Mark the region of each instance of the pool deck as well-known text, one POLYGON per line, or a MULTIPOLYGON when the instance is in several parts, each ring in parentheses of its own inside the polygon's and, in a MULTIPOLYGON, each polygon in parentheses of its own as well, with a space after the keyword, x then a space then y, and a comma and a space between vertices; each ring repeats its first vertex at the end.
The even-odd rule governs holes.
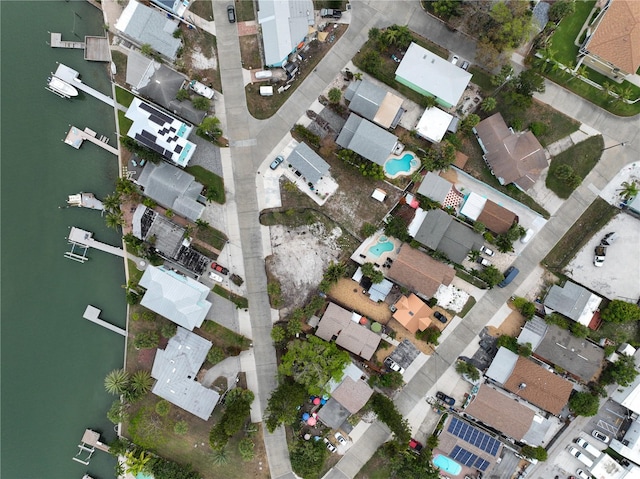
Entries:
POLYGON ((380 256, 376 256, 370 252, 370 248, 378 243, 381 236, 385 236, 382 231, 378 231, 372 236, 366 239, 356 250, 351 257, 357 264, 372 263, 381 268, 389 259, 392 261, 396 259, 399 250, 402 243, 399 239, 391 237, 386 238, 393 243, 394 247, 391 251, 385 251, 380 256))

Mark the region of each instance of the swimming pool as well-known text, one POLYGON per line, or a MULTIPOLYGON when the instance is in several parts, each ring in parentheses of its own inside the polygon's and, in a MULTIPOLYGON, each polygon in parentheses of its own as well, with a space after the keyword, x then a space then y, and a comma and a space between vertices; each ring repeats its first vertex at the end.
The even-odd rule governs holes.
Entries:
POLYGON ((379 257, 382 253, 394 250, 394 246, 393 242, 389 241, 386 236, 382 235, 378 239, 377 243, 369 248, 369 253, 375 257, 379 257))
POLYGON ((458 463, 447 457, 443 455, 439 454, 433 459, 433 464, 439 468, 443 471, 450 474, 454 476, 460 474, 462 468, 458 463))
POLYGON ((384 164, 384 171, 388 177, 393 178, 403 175, 408 175, 416 171, 420 164, 420 162, 414 153, 408 152, 401 157, 389 157, 384 164))
POLYGON ((153 479, 153 476, 148 474, 144 472, 140 472, 136 475, 136 479, 153 479))

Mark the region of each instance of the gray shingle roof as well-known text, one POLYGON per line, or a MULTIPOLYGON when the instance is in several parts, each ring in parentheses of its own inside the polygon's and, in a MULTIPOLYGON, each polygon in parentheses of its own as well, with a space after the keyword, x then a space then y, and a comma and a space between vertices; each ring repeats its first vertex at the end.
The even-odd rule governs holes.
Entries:
POLYGON ((485 374, 489 378, 499 384, 503 385, 509 378, 515 366, 519 356, 510 350, 504 347, 500 347, 491 364, 485 374))
POLYGON ((373 121, 387 93, 385 90, 370 82, 360 80, 350 83, 349 87, 345 93, 345 99, 350 100, 349 109, 352 111, 369 120, 373 121))
POLYGON ((175 213, 192 221, 198 220, 206 206, 196 201, 204 186, 196 182, 194 176, 165 162, 155 164, 148 161, 137 182, 144 188, 144 194, 163 206, 172 209, 175 213))
POLYGON ((394 149, 398 140, 396 136, 381 128, 369 121, 352 113, 340 133, 336 141, 339 146, 350 149, 366 159, 378 164, 382 166, 388 158, 394 149))
POLYGON ((204 420, 208 419, 220 396, 216 391, 204 387, 196 381, 196 377, 212 345, 211 342, 178 326, 175 336, 170 339, 165 350, 158 349, 154 361, 151 374, 157 381, 152 390, 153 393, 204 420))
POLYGON ((592 293, 586 289, 568 280, 563 287, 556 285, 552 286, 544 300, 545 307, 555 311, 577 322, 583 313, 588 303, 592 293))
POLYGON ((176 57, 177 52, 182 44, 181 39, 173 37, 173 33, 178 27, 178 23, 170 18, 154 9, 141 4, 132 0, 125 8, 120 17, 116 23, 115 28, 133 40, 140 45, 149 44, 156 51, 173 61, 176 57))
POLYGON ((146 289, 140 304, 185 328, 189 330, 201 326, 212 304, 206 300, 209 292, 208 287, 192 279, 161 267, 156 267, 149 265, 140 280, 139 285, 146 289))
POLYGON ((438 209, 429 211, 426 216, 414 238, 419 242, 432 249, 437 250, 447 255, 448 258, 456 263, 462 263, 472 249, 478 250, 483 243, 483 237, 474 231, 469 227, 457 221, 450 215, 443 211, 438 209))
POLYGON ((428 172, 424 178, 418 189, 418 193, 434 201, 441 203, 443 202, 453 186, 453 184, 447 180, 432 172, 428 172))
POLYGON ((287 159, 288 163, 292 165, 297 170, 305 177, 307 181, 313 184, 317 183, 322 177, 328 174, 330 167, 328 163, 312 150, 309 146, 304 143, 300 143, 291 153, 287 159))
POLYGON ((338 429, 341 425, 350 415, 349 411, 342 406, 339 402, 332 398, 330 398, 322 408, 318 412, 318 418, 327 426, 332 429, 338 429))
POLYGON ((542 319, 536 316, 526 322, 517 339, 519 344, 531 344, 532 351, 536 351, 536 349, 546 334, 548 327, 547 323, 542 319))

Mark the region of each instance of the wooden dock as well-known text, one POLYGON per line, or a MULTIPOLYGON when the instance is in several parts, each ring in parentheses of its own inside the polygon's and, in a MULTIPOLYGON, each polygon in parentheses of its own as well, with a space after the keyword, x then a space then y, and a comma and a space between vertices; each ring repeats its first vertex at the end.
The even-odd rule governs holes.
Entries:
POLYGON ((50 46, 53 48, 79 49, 85 49, 85 42, 69 41, 62 41, 62 33, 58 33, 50 32, 50 46))
POLYGON ((80 90, 96 98, 114 108, 115 104, 112 98, 90 87, 82 82, 79 77, 79 73, 73 69, 63 64, 58 64, 56 71, 53 75, 80 90))
POLYGON ((123 258, 125 257, 125 253, 123 249, 103 243, 93 239, 93 233, 72 226, 68 239, 70 243, 79 245, 81 246, 94 248, 123 258))
POLYGON ((127 332, 121 328, 116 326, 101 319, 99 317, 101 313, 101 310, 91 305, 88 305, 83 315, 83 318, 121 335, 125 337, 127 336, 127 332))
POLYGON ((109 62, 111 59, 109 49, 109 42, 107 37, 85 36, 85 42, 71 41, 66 41, 62 40, 62 33, 50 32, 50 46, 53 48, 78 49, 84 50, 84 59, 90 61, 109 62))
POLYGON ((89 128, 82 130, 74 126, 71 126, 64 140, 65 143, 76 149, 80 148, 84 140, 87 140, 117 156, 118 154, 118 150, 108 144, 108 138, 104 136, 97 138, 97 133, 89 128))
POLYGON ((100 441, 100 434, 90 429, 86 429, 79 445, 79 452, 72 459, 85 465, 88 465, 92 456, 96 449, 109 453, 109 447, 100 441), (77 457, 84 453, 88 455, 85 458, 77 457))

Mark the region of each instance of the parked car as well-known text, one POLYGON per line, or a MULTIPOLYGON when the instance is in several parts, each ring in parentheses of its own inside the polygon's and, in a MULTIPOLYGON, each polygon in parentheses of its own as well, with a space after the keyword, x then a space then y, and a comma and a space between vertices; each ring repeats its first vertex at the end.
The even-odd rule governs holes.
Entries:
POLYGON ((602 442, 606 444, 610 442, 610 437, 601 432, 597 430, 593 430, 591 434, 593 437, 602 442))
POLYGON ((483 246, 480 247, 480 252, 490 257, 494 256, 494 251, 490 249, 483 245, 483 246))
POLYGON ((609 246, 615 242, 615 241, 618 237, 617 233, 613 232, 608 232, 601 241, 601 245, 605 246, 609 246))
POLYGON ((409 446, 410 450, 414 452, 419 454, 422 450, 423 446, 420 442, 415 439, 411 438, 409 444, 409 446))
POLYGON ((576 474, 580 479, 591 479, 592 476, 587 473, 581 469, 577 469, 576 474))
POLYGON ((586 452, 597 458, 601 455, 601 451, 582 438, 576 438, 574 441, 576 444, 585 449, 586 452))
POLYGON ((446 323, 448 318, 438 311, 434 311, 434 317, 439 321, 442 323, 446 323))
POLYGON ((533 236, 534 234, 534 230, 532 229, 527 229, 525 235, 520 239, 521 243, 525 244, 528 243, 533 236))
POLYGON ((210 272, 209 274, 209 278, 214 281, 220 283, 224 280, 223 279, 222 276, 219 275, 214 272, 210 272))
POLYGON ((235 23, 236 21, 235 9, 233 5, 228 5, 227 8, 228 21, 231 23, 235 23))
POLYGON ((574 447, 570 447, 568 451, 571 454, 588 467, 590 467, 593 465, 593 461, 585 454, 581 452, 581 451, 574 447))
POLYGON ((451 62, 453 65, 457 65, 458 61, 459 61, 459 57, 457 55, 453 55, 452 60, 451 58, 451 62))
POLYGON ((211 269, 224 275, 227 275, 229 272, 229 270, 215 262, 212 262, 211 265, 211 269))
POLYGON ((324 438, 323 439, 324 444, 325 442, 327 448, 331 453, 335 453, 337 450, 337 449, 326 437, 324 438))
POLYGON ((499 283, 498 282, 498 287, 503 288, 510 284, 513 280, 518 275, 519 271, 518 269, 512 266, 505 271, 504 276, 505 279, 499 283))
POLYGON ((481 265, 486 267, 491 266, 491 263, 486 259, 480 256, 476 259, 476 263, 481 264, 481 265))
POLYGON ((447 395, 440 391, 439 391, 437 392, 436 393, 436 398, 448 405, 452 407, 455 403, 455 399, 447 395))
POLYGON ((462 69, 466 71, 469 68, 470 64, 468 61, 463 61, 462 65, 461 66, 462 69))
POLYGON ((337 431, 334 435, 336 439, 340 444, 345 445, 347 444, 347 442, 345 438, 338 432, 337 431))
POLYGON ((341 18, 342 13, 340 10, 334 9, 327 9, 325 8, 320 10, 320 16, 323 18, 341 18))
POLYGON ((280 164, 283 163, 284 159, 282 156, 278 156, 271 162, 270 167, 270 169, 273 170, 277 169, 280 164))
POLYGON ((403 368, 392 359, 388 356, 384 361, 384 363, 387 367, 393 371, 400 372, 401 374, 405 372, 404 368, 403 368))

